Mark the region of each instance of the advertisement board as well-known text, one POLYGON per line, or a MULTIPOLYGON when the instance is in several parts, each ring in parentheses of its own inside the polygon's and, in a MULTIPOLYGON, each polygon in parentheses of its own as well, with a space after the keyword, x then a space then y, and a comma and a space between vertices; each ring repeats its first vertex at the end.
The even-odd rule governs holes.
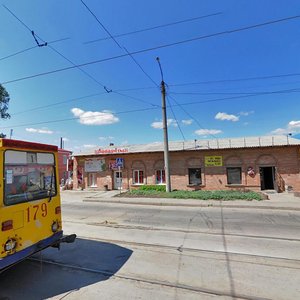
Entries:
POLYGON ((103 159, 95 158, 93 159, 86 159, 84 165, 84 171, 87 172, 100 172, 105 170, 105 160, 103 159))
POLYGON ((222 156, 205 156, 205 166, 208 167, 223 166, 222 156))

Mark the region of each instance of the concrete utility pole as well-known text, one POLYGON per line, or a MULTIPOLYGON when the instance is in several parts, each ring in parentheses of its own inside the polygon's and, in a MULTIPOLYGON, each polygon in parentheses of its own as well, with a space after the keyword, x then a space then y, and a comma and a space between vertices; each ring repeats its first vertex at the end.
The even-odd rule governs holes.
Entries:
POLYGON ((157 60, 160 68, 162 80, 161 83, 162 103, 162 112, 163 122, 164 142, 164 162, 165 168, 166 188, 166 192, 171 192, 171 183, 170 176, 169 159, 169 155, 168 138, 167 121, 166 106, 165 95, 166 97, 165 84, 163 78, 163 74, 159 59, 157 56, 157 60))

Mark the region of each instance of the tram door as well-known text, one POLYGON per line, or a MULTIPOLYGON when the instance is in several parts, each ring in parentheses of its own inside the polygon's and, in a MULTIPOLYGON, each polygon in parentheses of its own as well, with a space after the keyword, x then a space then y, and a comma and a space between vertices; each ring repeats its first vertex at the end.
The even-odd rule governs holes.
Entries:
POLYGON ((122 171, 114 171, 114 189, 122 189, 122 171))

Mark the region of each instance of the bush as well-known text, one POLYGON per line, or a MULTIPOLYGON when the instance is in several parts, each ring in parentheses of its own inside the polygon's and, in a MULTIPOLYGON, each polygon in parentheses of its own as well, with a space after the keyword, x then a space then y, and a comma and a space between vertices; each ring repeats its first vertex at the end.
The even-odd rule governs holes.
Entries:
POLYGON ((165 186, 146 185, 142 186, 135 190, 133 190, 129 193, 127 193, 127 196, 133 195, 134 196, 157 197, 166 198, 189 199, 214 200, 262 200, 262 195, 258 193, 251 191, 242 192, 242 191, 227 191, 222 190, 216 191, 173 191, 169 193, 165 193, 165 186))
POLYGON ((166 190, 166 186, 164 185, 142 185, 144 186, 140 186, 137 190, 144 191, 150 191, 165 192, 166 190))

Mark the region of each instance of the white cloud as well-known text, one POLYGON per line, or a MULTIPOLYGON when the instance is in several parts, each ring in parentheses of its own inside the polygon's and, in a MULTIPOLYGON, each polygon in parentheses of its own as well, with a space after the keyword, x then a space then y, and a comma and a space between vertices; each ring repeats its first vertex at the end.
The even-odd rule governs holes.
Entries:
POLYGON ((243 112, 243 111, 238 114, 241 116, 249 116, 250 114, 254 114, 254 111, 243 112))
POLYGON ((291 120, 287 125, 286 128, 278 128, 271 132, 271 134, 278 135, 285 135, 291 133, 300 133, 300 121, 295 121, 291 120))
MULTIPOLYGON (((163 127, 163 122, 161 121, 155 121, 157 122, 153 122, 151 125, 152 128, 157 129, 162 129, 163 127)), ((169 119, 167 120, 167 124, 168 128, 170 126, 176 127, 178 126, 177 122, 173 119, 169 119)))
POLYGON ((198 129, 200 130, 196 130, 195 133, 198 135, 213 135, 218 134, 223 132, 221 130, 211 129, 198 129))
POLYGON ((74 108, 70 110, 74 115, 74 116, 79 118, 79 122, 82 124, 87 125, 104 125, 113 124, 117 122, 119 122, 119 118, 113 115, 113 113, 109 111, 103 110, 105 111, 100 112, 84 111, 78 108, 74 108))
POLYGON ((99 137, 100 142, 101 141, 112 140, 115 138, 111 136, 104 137, 106 136, 103 136, 99 137))
POLYGON ((275 130, 271 132, 271 134, 278 135, 285 135, 289 133, 289 130, 287 129, 282 128, 279 128, 275 129, 275 130))
POLYGON ((93 148, 97 148, 97 145, 89 144, 84 144, 83 147, 88 149, 93 148))
POLYGON ((239 117, 235 115, 231 114, 229 114, 222 112, 218 112, 215 117, 215 119, 223 121, 225 120, 229 121, 233 121, 234 122, 239 121, 239 117))
POLYGON ((194 120, 189 120, 191 119, 187 120, 182 120, 182 123, 185 125, 191 125, 193 121, 194 120))
POLYGON ((50 130, 43 128, 41 129, 29 128, 24 129, 28 132, 33 133, 48 134, 53 134, 54 132, 50 130))
POLYGON ((300 121, 290 121, 288 124, 288 128, 292 130, 299 130, 300 128, 300 121))

